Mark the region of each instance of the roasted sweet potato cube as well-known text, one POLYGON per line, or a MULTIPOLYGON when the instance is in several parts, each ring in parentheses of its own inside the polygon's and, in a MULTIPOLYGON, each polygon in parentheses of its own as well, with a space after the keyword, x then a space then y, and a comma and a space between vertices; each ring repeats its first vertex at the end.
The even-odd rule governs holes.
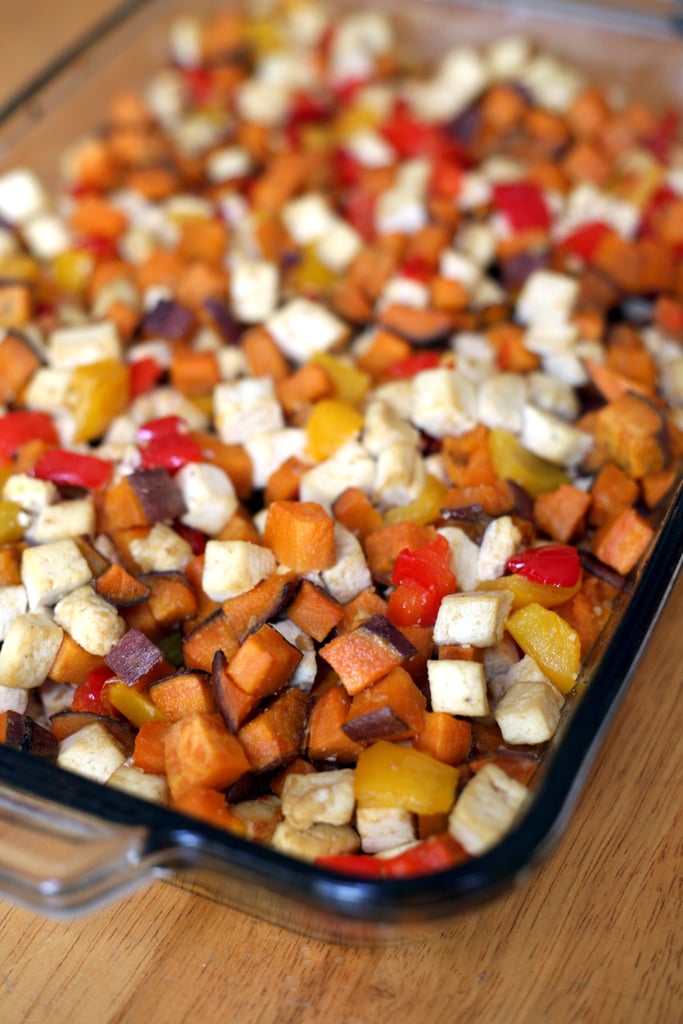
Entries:
POLYGON ((308 696, 297 688, 292 687, 284 690, 267 708, 244 725, 238 732, 238 737, 254 769, 260 771, 276 767, 292 759, 300 752, 304 735, 308 703, 308 696))
POLYGON ((265 623, 256 631, 248 636, 228 664, 228 672, 236 684, 245 692, 259 698, 271 695, 281 689, 287 682, 302 658, 302 653, 285 639, 272 625, 265 623))

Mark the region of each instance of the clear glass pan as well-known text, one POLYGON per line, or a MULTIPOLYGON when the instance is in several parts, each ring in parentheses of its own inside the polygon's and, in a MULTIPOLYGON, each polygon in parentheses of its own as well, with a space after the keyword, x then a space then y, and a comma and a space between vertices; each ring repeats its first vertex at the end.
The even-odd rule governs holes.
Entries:
MULTIPOLYGON (((679 489, 662 520, 656 545, 622 600, 621 613, 598 644, 580 684, 581 693, 551 745, 531 807, 516 829, 487 855, 436 876, 397 881, 351 879, 295 861, 167 809, 144 803, 0 746, 0 894, 41 913, 68 916, 88 911, 160 876, 243 911, 305 934, 337 942, 364 943, 400 940, 441 928, 454 914, 526 880, 556 841, 588 776, 592 760, 620 702, 681 565, 683 528, 683 492, 679 489)), ((577 3, 558 4, 551 14, 547 4, 375 2, 375 7, 391 10, 398 19, 406 46, 434 55, 456 41, 478 43, 512 31, 524 33, 586 69, 592 77, 638 93, 640 97, 663 107, 683 102, 683 44, 672 4, 630 5, 628 11, 577 3)), ((189 7, 187 0, 131 0, 8 102, 0 113, 0 169, 29 165, 49 184, 57 181, 59 157, 68 141, 97 126, 104 101, 121 85, 141 86, 163 58, 168 20, 189 7)), ((217 6, 207 0, 192 0, 193 13, 217 6)))

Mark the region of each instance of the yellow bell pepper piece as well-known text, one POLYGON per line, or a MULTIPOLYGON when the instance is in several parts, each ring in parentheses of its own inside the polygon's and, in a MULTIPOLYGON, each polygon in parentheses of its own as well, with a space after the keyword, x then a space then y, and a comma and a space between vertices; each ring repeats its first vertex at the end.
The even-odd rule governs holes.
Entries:
POLYGON ((320 352, 313 356, 312 361, 322 367, 330 378, 334 387, 334 398, 357 406, 363 401, 371 383, 370 375, 362 371, 340 358, 325 352, 320 352))
POLYGON ((459 774, 457 769, 411 747, 402 747, 384 740, 380 740, 364 750, 359 755, 354 775, 355 796, 360 807, 398 807, 414 813, 447 813, 453 805, 459 774))
POLYGON ((421 525, 426 525, 437 519, 444 505, 445 497, 448 490, 447 486, 431 474, 428 474, 424 487, 416 499, 408 504, 388 509, 385 515, 385 519, 388 524, 409 521, 421 525))
POLYGON ((557 613, 536 603, 531 603, 514 612, 506 621, 506 629, 524 652, 535 660, 548 679, 564 694, 568 693, 573 687, 577 679, 581 658, 580 640, 578 635, 566 621, 557 613))
POLYGON ((93 363, 76 367, 72 372, 65 401, 67 407, 74 417, 76 426, 74 440, 78 442, 94 440, 102 436, 113 419, 125 410, 129 400, 129 368, 115 360, 103 360, 93 363))
POLYGON ((503 480, 510 480, 521 485, 533 498, 545 492, 555 490, 560 484, 570 482, 567 474, 559 467, 535 455, 523 447, 512 433, 499 429, 492 429, 489 433, 489 449, 494 471, 503 480))
POLYGON ((147 722, 169 722, 167 715, 155 706, 151 700, 137 690, 121 681, 117 681, 106 684, 106 697, 108 702, 134 725, 138 727, 147 722))
POLYGON ((581 587, 581 577, 573 587, 558 586, 531 581, 517 574, 512 574, 488 581, 481 581, 476 588, 480 590, 510 590, 513 594, 512 610, 520 608, 532 603, 537 603, 546 608, 552 608, 562 604, 575 595, 581 587))
POLYGON ((22 539, 24 535, 24 526, 21 521, 21 506, 16 502, 9 500, 0 500, 0 544, 4 544, 13 543, 22 539))
POLYGON ((306 424, 307 453, 316 461, 322 461, 331 456, 343 444, 359 432, 363 428, 364 419, 361 413, 353 406, 337 399, 324 399, 316 404, 311 413, 306 424))
POLYGON ((76 293, 82 292, 86 288, 95 264, 94 256, 85 250, 71 249, 58 254, 54 257, 52 264, 55 280, 61 291, 76 293))

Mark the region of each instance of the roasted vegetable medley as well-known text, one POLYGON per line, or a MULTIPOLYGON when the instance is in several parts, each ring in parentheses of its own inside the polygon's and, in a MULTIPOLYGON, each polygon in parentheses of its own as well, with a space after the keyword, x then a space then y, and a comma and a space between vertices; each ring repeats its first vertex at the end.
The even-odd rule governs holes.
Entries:
POLYGON ((653 109, 586 80, 582 72, 518 35, 449 50, 430 66, 404 60, 392 20, 373 9, 341 13, 311 0, 275 0, 246 11, 177 17, 170 27, 168 58, 141 90, 113 94, 98 132, 73 140, 63 153, 60 193, 50 193, 27 167, 0 175, 0 742, 106 785, 164 804, 294 857, 369 877, 399 877, 435 871, 481 854, 497 843, 523 812, 541 762, 620 590, 648 556, 658 512, 675 490, 683 445, 683 160, 675 111, 653 109))

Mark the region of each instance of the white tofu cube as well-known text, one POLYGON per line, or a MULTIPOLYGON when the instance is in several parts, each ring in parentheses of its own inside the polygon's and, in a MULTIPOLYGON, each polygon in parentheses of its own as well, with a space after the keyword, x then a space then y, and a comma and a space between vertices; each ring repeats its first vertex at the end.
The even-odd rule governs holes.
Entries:
POLYGON ((149 774, 133 766, 124 763, 113 772, 106 781, 107 785, 141 799, 156 803, 167 804, 169 794, 167 782, 165 776, 149 774))
POLYGON ((63 539, 38 546, 25 548, 22 553, 21 566, 21 578, 27 592, 29 608, 34 610, 40 607, 53 605, 66 594, 91 580, 93 575, 90 567, 73 539, 63 539))
POLYGON ((5 640, 11 624, 18 616, 24 614, 28 607, 28 598, 24 585, 8 585, 0 588, 0 642, 5 640))
POLYGON ((516 311, 518 320, 524 324, 534 324, 545 321, 562 322, 567 320, 578 296, 579 286, 578 280, 568 275, 546 270, 536 270, 528 277, 521 290, 517 300, 516 311))
POLYGON ((26 689, 32 689, 42 684, 47 676, 62 641, 63 631, 45 612, 35 612, 29 611, 14 618, 10 625, 0 651, 0 678, 4 686, 26 689))
POLYGON ((529 389, 529 400, 537 407, 549 412, 552 412, 567 420, 574 420, 580 412, 580 405, 575 389, 564 380, 548 372, 538 371, 528 374, 526 378, 529 389))
POLYGON ((340 447, 332 456, 308 470, 301 476, 299 494, 300 500, 317 502, 329 511, 334 502, 347 487, 354 486, 369 495, 374 487, 376 467, 375 461, 362 444, 355 439, 351 439, 340 447))
POLYGON ((505 771, 495 764, 487 764, 468 781, 449 816, 449 832, 473 857, 482 854, 498 843, 509 830, 521 813, 528 800, 528 792, 525 786, 510 777, 505 771))
POLYGON ((42 543, 94 534, 96 521, 94 503, 93 498, 89 496, 84 498, 62 501, 44 507, 37 515, 27 534, 28 538, 33 542, 42 543))
POLYGON ((578 466, 592 448, 594 441, 591 435, 567 422, 559 416, 541 409, 527 401, 522 409, 522 426, 519 438, 521 444, 528 450, 554 464, 571 468, 578 466))
POLYGON ((378 505, 383 509, 406 505, 416 499, 423 489, 426 481, 426 472, 421 454, 414 444, 400 442, 385 448, 377 457, 375 481, 372 496, 378 505))
POLYGON ((239 503, 231 480, 227 473, 218 466, 210 463, 186 463, 175 475, 174 479, 182 494, 186 510, 181 517, 181 521, 187 526, 201 530, 210 536, 214 536, 220 532, 236 511, 239 503))
POLYGON ((419 433, 406 419, 399 415, 393 407, 383 399, 371 398, 366 406, 362 441, 366 449, 375 457, 388 448, 398 443, 408 444, 416 447, 419 441, 419 433))
POLYGON ((222 601, 252 589, 259 582, 272 574, 276 568, 276 558, 271 550, 248 541, 236 540, 227 541, 211 540, 206 544, 202 581, 202 588, 213 601, 222 601))
POLYGON ((113 321, 105 320, 98 323, 89 323, 72 327, 59 327, 52 331, 47 340, 47 354, 50 365, 59 369, 69 369, 105 360, 119 361, 122 355, 121 344, 118 333, 113 321))
POLYGON ((276 82, 261 80, 253 77, 245 80, 236 93, 236 106, 238 115, 244 120, 269 127, 274 127, 283 123, 290 109, 290 93, 276 82))
POLYGON ((269 318, 276 308, 279 290, 279 279, 278 268, 274 263, 265 260, 249 259, 238 255, 232 260, 230 282, 230 300, 233 313, 240 322, 251 324, 259 323, 269 318))
POLYGON ((525 681, 521 680, 512 684, 502 697, 494 710, 494 716, 506 743, 515 744, 539 744, 551 739, 557 728, 564 699, 561 693, 548 681, 525 681))
POLYGON ((17 168, 6 173, 0 177, 0 217, 7 223, 13 225, 21 225, 46 209, 47 203, 47 195, 40 181, 33 171, 23 168, 17 168))
POLYGON ((100 783, 105 783, 126 760, 126 755, 121 745, 100 722, 96 722, 77 731, 60 743, 57 758, 57 765, 66 770, 100 783))
POLYGON ((191 545, 172 528, 163 522, 155 524, 145 537, 134 538, 130 544, 130 552, 142 572, 156 572, 181 571, 185 569, 193 555, 191 545))
POLYGON ((517 551, 522 541, 522 534, 510 516, 502 516, 491 521, 486 528, 480 544, 477 568, 477 581, 494 580, 505 574, 507 560, 517 551))
POLYGON ((415 425, 433 438, 442 438, 449 435, 458 436, 471 430, 476 424, 476 390, 471 382, 445 367, 420 372, 413 377, 411 384, 412 413, 410 418, 415 425))
POLYGON ((399 233, 412 234, 426 226, 429 218, 427 206, 424 197, 408 189, 397 186, 386 190, 380 194, 375 209, 375 229, 378 234, 386 234, 399 233))
POLYGON ((332 228, 335 222, 335 215, 325 197, 320 193, 306 193, 290 200, 284 204, 281 215, 285 228, 297 245, 304 246, 319 240, 332 228))
POLYGON ((434 640, 436 644, 467 644, 479 647, 487 647, 499 642, 503 634, 505 621, 512 605, 513 595, 508 590, 495 592, 468 592, 448 595, 442 599, 434 628, 434 640))
POLYGON ((479 555, 479 547, 461 527, 442 527, 436 531, 448 540, 450 551, 450 565, 456 577, 458 590, 467 592, 475 589, 477 581, 477 570, 479 555))
POLYGON ((515 434, 520 433, 522 422, 522 410, 528 394, 527 383, 523 375, 510 372, 492 374, 480 383, 477 396, 477 416, 480 422, 491 429, 503 429, 515 434))
POLYGON ((38 259, 45 260, 53 259, 68 249, 72 241, 70 233, 64 221, 53 214, 44 212, 36 215, 23 225, 23 232, 24 238, 33 255, 38 259))
POLYGON ((273 380, 267 377, 242 379, 231 382, 221 382, 214 388, 214 417, 217 430, 222 441, 226 443, 242 444, 255 435, 282 428, 284 424, 282 409, 276 397, 273 380))
POLYGON ((71 635, 72 639, 92 655, 106 656, 126 632, 125 620, 119 615, 116 607, 100 596, 90 585, 86 584, 63 597, 56 605, 54 611, 55 622, 71 635))
POLYGON ((252 465, 252 482, 255 488, 260 489, 265 487, 270 476, 291 457, 296 457, 306 462, 307 437, 305 429, 294 427, 284 427, 253 435, 244 442, 244 447, 250 457, 252 465))
POLYGON ((311 774, 302 774, 292 773, 287 776, 282 793, 282 812, 287 823, 296 829, 305 830, 315 823, 323 823, 337 825, 348 825, 351 821, 355 810, 354 769, 345 768, 311 774))
POLYGON ((293 362, 299 365, 306 363, 316 352, 329 351, 340 346, 348 336, 348 325, 319 302, 301 297, 297 297, 292 299, 273 313, 267 320, 265 324, 283 354, 293 362))
POLYGON ((322 582, 332 597, 342 604, 346 604, 364 590, 372 585, 372 578, 362 546, 353 533, 339 523, 335 523, 334 533, 335 539, 336 559, 334 565, 321 573, 322 582))
POLYGON ((59 492, 56 486, 52 481, 39 479, 24 473, 14 473, 8 477, 2 490, 3 500, 12 501, 19 505, 23 511, 33 514, 37 514, 59 498, 59 492))
POLYGON ((486 682, 483 666, 480 662, 455 659, 443 659, 441 660, 429 660, 427 664, 428 678, 432 709, 454 715, 464 715, 472 717, 481 717, 487 715, 489 711, 486 682))
POLYGON ((416 838, 415 819, 412 813, 401 808, 381 808, 359 807, 356 813, 356 826, 360 835, 362 851, 367 854, 375 854, 414 842, 416 838))
POLYGON ((210 154, 206 162, 206 173, 209 180, 215 183, 220 183, 243 177, 249 174, 253 165, 252 156, 245 147, 235 145, 223 147, 210 154))
POLYGON ((332 825, 325 823, 317 823, 305 830, 296 829, 285 820, 278 824, 273 833, 271 841, 272 848, 280 852, 304 861, 313 863, 318 857, 354 853, 359 849, 360 843, 357 831, 349 825, 332 825))
POLYGON ((0 684, 0 713, 11 711, 24 715, 28 707, 30 690, 26 689, 21 689, 0 684))
POLYGON ((323 236, 316 241, 316 254, 321 263, 329 269, 336 273, 343 273, 350 265, 363 247, 364 243, 358 232, 350 224, 337 217, 323 236))

